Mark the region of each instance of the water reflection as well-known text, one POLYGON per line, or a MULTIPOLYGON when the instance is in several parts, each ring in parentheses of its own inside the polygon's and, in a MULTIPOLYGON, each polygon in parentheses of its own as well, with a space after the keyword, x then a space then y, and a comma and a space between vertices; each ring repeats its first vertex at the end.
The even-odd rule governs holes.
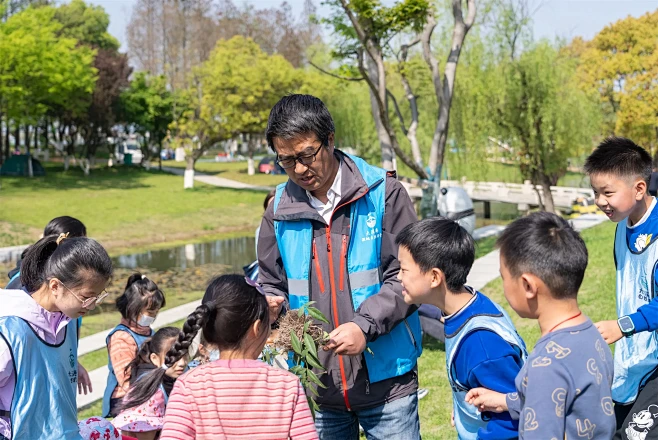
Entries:
POLYGON ((136 268, 147 268, 152 270, 163 271, 175 268, 180 269, 192 268, 208 264, 222 264, 231 267, 234 272, 241 273, 244 266, 255 260, 255 237, 241 237, 197 244, 190 244, 173 248, 148 251, 143 253, 118 256, 112 260, 116 267, 131 269, 136 268))

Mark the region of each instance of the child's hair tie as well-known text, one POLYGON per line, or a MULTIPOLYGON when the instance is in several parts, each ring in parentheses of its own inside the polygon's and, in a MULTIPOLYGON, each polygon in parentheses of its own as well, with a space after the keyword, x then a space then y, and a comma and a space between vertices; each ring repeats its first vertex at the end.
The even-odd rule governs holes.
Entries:
POLYGON ((162 364, 161 368, 164 370, 168 370, 169 367, 165 364, 162 364))
POLYGON ((57 239, 56 242, 56 243, 59 247, 60 244, 64 239, 68 238, 69 234, 68 232, 66 233, 61 233, 57 239))
POLYGON ((146 275, 142 275, 141 278, 142 280, 146 279, 146 275))

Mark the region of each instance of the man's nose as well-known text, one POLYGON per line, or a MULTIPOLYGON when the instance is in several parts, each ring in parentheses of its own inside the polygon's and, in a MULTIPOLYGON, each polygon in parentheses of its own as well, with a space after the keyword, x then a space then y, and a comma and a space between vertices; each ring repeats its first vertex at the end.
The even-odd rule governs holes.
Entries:
POLYGON ((296 161, 295 163, 295 167, 294 169, 296 174, 303 174, 307 171, 308 167, 308 166, 301 163, 299 162, 301 161, 296 161))

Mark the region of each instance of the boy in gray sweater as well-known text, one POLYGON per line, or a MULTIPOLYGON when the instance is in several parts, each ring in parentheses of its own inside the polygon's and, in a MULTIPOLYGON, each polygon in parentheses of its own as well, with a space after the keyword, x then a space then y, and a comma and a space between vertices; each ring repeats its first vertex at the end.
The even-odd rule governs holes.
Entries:
POLYGON ((522 317, 538 320, 541 336, 515 381, 517 392, 504 394, 481 388, 471 389, 465 400, 482 411, 507 412, 519 419, 519 439, 612 439, 616 425, 611 392, 613 361, 610 350, 593 323, 580 311, 577 300, 577 293, 584 276, 588 258, 586 246, 578 233, 562 218, 550 213, 539 212, 513 222, 499 238, 501 273, 505 295, 511 307, 522 317))

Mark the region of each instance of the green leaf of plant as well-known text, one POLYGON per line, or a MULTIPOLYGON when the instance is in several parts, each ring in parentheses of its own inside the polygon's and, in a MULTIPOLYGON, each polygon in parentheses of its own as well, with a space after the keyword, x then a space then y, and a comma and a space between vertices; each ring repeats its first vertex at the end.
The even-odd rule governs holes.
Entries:
POLYGON ((316 357, 309 353, 309 354, 306 359, 307 363, 312 366, 320 370, 324 371, 324 368, 316 357))
POLYGON ((317 357, 317 350, 315 342, 309 333, 304 333, 303 337, 304 339, 304 343, 309 352, 310 353, 317 357))
POLYGON ((314 319, 321 322, 326 323, 328 324, 329 322, 323 314, 318 309, 311 307, 308 310, 308 314, 314 319))
POLYGON ((315 373, 313 371, 309 370, 308 375, 308 380, 313 383, 322 388, 325 389, 327 388, 319 379, 315 373))
POLYGON ((299 339, 295 333, 291 329, 291 341, 293 349, 296 353, 301 354, 302 352, 302 345, 299 339))

